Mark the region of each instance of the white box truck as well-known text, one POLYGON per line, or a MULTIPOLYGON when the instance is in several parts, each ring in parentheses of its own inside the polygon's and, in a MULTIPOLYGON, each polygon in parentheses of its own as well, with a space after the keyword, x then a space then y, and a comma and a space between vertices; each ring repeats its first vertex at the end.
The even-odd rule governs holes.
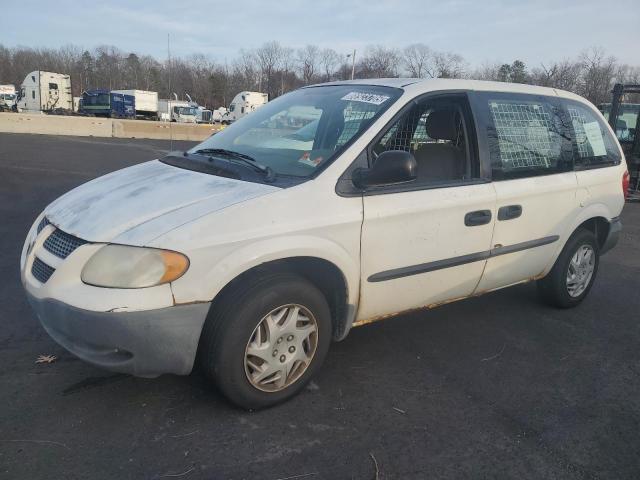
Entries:
POLYGON ((160 99, 158 102, 158 112, 160 120, 181 123, 197 123, 197 108, 190 102, 181 100, 167 99, 160 99))
POLYGON ((16 105, 17 111, 36 112, 69 111, 73 111, 73 101, 70 76, 58 73, 42 71, 33 71, 26 76, 21 86, 16 105))
POLYGON ((135 102, 136 118, 140 118, 152 120, 158 120, 159 116, 158 94, 157 92, 133 89, 129 89, 127 90, 112 90, 112 93, 117 93, 134 96, 135 98, 135 102))
POLYGON ((16 93, 14 85, 10 84, 0 85, 0 111, 6 111, 11 110, 15 102, 16 97, 16 93))
POLYGON ((230 105, 227 113, 223 116, 222 121, 223 124, 229 124, 250 113, 268 102, 268 94, 259 92, 243 91, 235 96, 230 105))

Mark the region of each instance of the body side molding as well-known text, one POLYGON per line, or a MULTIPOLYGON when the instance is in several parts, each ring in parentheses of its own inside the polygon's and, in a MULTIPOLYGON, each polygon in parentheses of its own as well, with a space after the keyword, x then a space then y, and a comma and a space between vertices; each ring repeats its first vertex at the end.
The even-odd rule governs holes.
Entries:
POLYGON ((367 278, 367 282, 380 282, 429 272, 462 265, 488 259, 494 257, 550 244, 556 242, 559 238, 558 234, 537 239, 506 246, 500 246, 489 250, 431 262, 410 266, 397 268, 373 274, 367 278))

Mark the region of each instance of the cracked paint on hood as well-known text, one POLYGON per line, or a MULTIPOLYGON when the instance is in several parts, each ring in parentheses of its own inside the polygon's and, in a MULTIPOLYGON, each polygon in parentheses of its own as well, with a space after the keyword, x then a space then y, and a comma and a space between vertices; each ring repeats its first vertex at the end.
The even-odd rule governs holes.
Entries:
POLYGON ((278 187, 226 178, 182 169, 154 160, 105 175, 80 186, 62 196, 46 208, 46 216, 52 223, 66 232, 91 242, 107 242, 143 245, 170 230, 202 216, 251 199, 280 190, 278 187))

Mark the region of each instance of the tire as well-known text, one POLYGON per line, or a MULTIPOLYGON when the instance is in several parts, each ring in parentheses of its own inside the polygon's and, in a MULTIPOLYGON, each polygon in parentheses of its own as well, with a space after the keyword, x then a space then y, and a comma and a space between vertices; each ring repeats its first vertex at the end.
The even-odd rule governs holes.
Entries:
POLYGON ((201 337, 199 349, 199 362, 205 373, 231 402, 245 409, 259 409, 275 405, 297 394, 319 369, 327 353, 331 340, 332 331, 330 310, 325 298, 319 289, 302 277, 288 273, 257 274, 242 281, 213 306, 206 321, 201 337), (278 319, 282 313, 284 327, 265 318, 278 319), (286 370, 267 375, 271 371, 283 366, 286 370), (315 334, 306 332, 312 331, 315 322, 315 334), (252 352, 258 352, 259 356, 251 356, 252 352), (288 323, 287 318, 297 319, 288 323))
POLYGON ((547 304, 560 308, 572 308, 582 302, 589 292, 595 280, 599 264, 599 247, 596 237, 591 231, 582 228, 575 231, 566 244, 550 272, 542 279, 537 282, 539 297, 547 304), (575 269, 576 259, 584 261, 584 266, 575 269), (587 251, 591 252, 588 260, 584 253, 587 251), (573 272, 573 281, 569 280, 573 272))

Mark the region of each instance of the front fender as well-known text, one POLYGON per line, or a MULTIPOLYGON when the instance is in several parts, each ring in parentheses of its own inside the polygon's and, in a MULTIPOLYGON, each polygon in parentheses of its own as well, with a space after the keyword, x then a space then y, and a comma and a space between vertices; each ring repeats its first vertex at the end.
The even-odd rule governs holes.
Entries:
POLYGON ((210 252, 205 249, 190 253, 191 267, 187 275, 171 284, 176 304, 210 301, 228 284, 240 275, 257 266, 272 261, 297 257, 313 257, 327 261, 335 265, 343 274, 347 287, 347 304, 357 307, 360 284, 359 264, 354 259, 359 259, 358 252, 347 252, 340 244, 325 238, 308 235, 269 238, 234 248, 228 247, 223 253, 220 246, 212 247, 219 251, 216 260, 212 262, 210 252))

